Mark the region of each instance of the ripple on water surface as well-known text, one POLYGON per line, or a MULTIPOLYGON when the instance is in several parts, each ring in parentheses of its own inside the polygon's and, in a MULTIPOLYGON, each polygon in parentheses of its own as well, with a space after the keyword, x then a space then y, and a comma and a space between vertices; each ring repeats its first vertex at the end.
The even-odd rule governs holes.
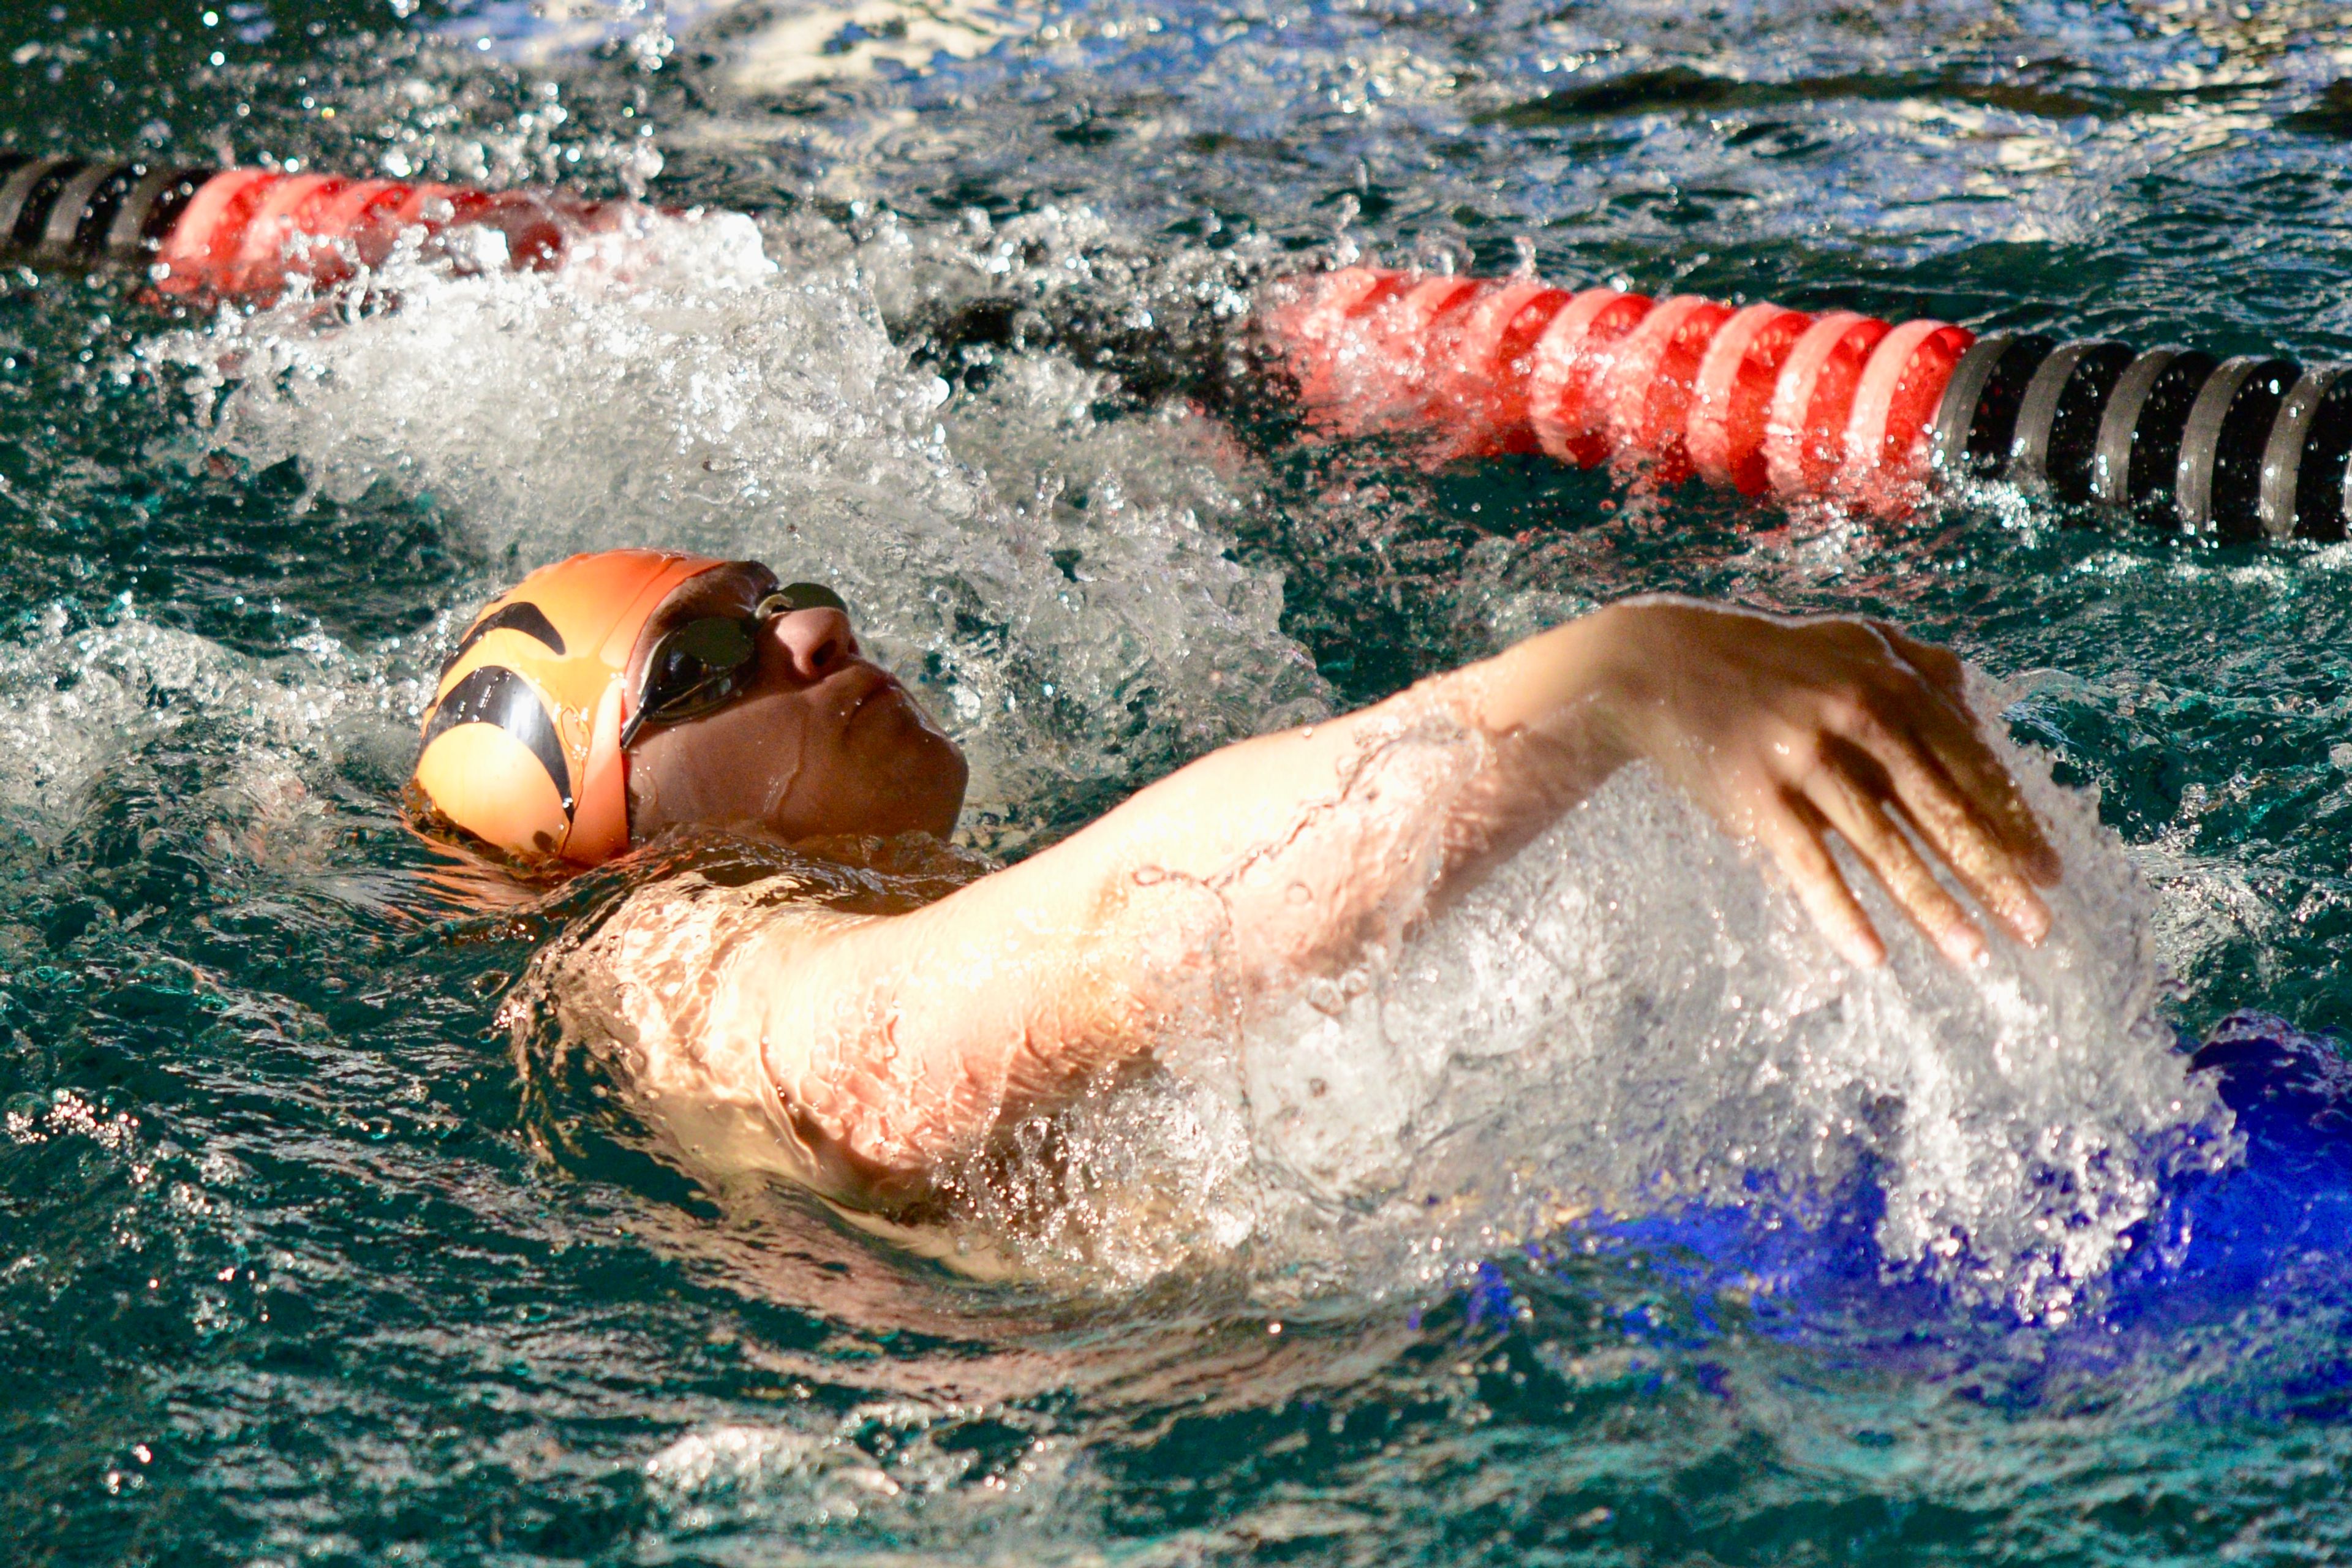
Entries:
POLYGON ((1318 447, 1184 364, 1096 363, 1050 341, 1072 310, 1148 335, 1230 315, 1267 270, 1337 250, 1592 279, 2316 356, 2339 350, 2344 26, 2335 7, 670 7, 667 30, 634 9, 281 3, 128 22, 98 3, 0 20, 13 144, 628 188, 753 216, 652 226, 566 280, 400 276, 401 310, 163 321, 121 291, 11 277, 0 300, 0 1338, 12 1368, 9 1520, 35 1561, 1518 1561, 2326 1558, 2347 1533, 2342 1162, 2256 1139, 2252 1174, 2199 1176, 2240 1137, 2166 1042, 2242 1005, 2340 1026, 2347 752, 2340 548, 2254 552, 2089 529, 1994 490, 1893 526, 1654 495, 1517 460, 1427 474, 1374 443, 1318 447), (1034 1247, 1035 1281, 982 1287, 866 1243, 792 1197, 698 1171, 586 1056, 512 1054, 497 1010, 532 956, 623 885, 496 892, 404 832, 392 801, 451 625, 496 584, 565 551, 653 539, 824 574, 978 759, 976 843, 1014 854, 1208 746, 1373 696, 1623 591, 1663 588, 1891 615, 1955 641, 1999 679, 2011 732, 2064 784, 2070 936, 1964 983, 1909 953, 1868 983, 1822 968, 1784 902, 1683 811, 1630 779, 1363 984, 1244 1041, 1202 1041, 1158 1085, 1080 1117, 1080 1163, 1173 1182, 1208 1256, 1103 1211, 1034 1247), (1036 308, 988 339, 945 331, 979 298, 1036 308))

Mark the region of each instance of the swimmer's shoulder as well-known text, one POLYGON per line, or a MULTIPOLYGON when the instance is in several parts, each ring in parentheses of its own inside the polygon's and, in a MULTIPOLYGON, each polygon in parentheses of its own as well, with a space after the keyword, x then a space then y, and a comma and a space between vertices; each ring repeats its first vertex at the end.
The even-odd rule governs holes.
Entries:
POLYGON ((918 1173, 872 1152, 898 1147, 891 1043, 894 991, 918 939, 893 918, 920 910, 993 868, 979 857, 944 846, 884 840, 857 842, 827 856, 757 845, 709 847, 691 862, 648 865, 625 894, 563 938, 542 962, 542 975, 572 1036, 594 1039, 641 1115, 674 1129, 688 1129, 698 1163, 786 1174, 834 1203, 869 1212, 905 1208, 918 1173))

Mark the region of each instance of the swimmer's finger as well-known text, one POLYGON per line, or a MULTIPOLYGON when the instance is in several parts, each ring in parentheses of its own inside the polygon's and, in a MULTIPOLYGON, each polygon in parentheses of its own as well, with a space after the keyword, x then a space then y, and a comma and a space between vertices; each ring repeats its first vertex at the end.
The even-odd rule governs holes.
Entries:
POLYGON ((2062 867, 2042 826, 2009 771, 1985 740, 1965 707, 1928 703, 1915 714, 1913 727, 1937 763, 2019 862, 2031 880, 2048 887, 2058 881, 2062 867))
POLYGON ((1958 901, 1945 889, 1874 794, 1868 793, 1847 768, 1832 765, 1818 770, 1807 783, 1806 795, 1831 826, 1840 833, 1914 924, 1956 965, 1973 968, 1986 958, 1985 939, 1958 901))
POLYGON ((1884 944, 1841 874, 1822 837, 1822 822, 1819 813, 1801 795, 1783 796, 1759 814, 1753 834, 1780 866, 1815 926, 1839 952, 1859 967, 1876 967, 1885 960, 1884 944))
POLYGON ((1885 774, 1873 791, 1897 802, 1932 851, 1948 866, 1979 901, 2021 942, 2037 944, 2049 928, 2049 911, 2021 868, 2018 856, 2001 840, 1937 763, 1931 743, 1872 715, 1850 724, 1843 739, 1885 774))
POLYGON ((2061 868, 2039 823, 2009 773, 1985 741, 1967 698, 1965 665, 1950 649, 1915 639, 1889 622, 1869 622, 1895 653, 1929 685, 1944 702, 1925 704, 1920 729, 1940 763, 2008 847, 2022 859, 2029 876, 2042 886, 2055 885, 2061 868))
POLYGON ((1915 639, 1889 622, 1874 620, 1869 624, 1885 638, 1895 653, 1951 700, 1963 713, 1967 713, 1965 665, 1958 656, 1946 647, 1915 639))

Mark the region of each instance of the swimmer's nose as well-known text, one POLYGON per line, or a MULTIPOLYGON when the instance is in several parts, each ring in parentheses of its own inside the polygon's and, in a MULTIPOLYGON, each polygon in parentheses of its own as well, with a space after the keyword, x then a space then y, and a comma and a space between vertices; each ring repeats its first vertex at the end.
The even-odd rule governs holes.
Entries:
POLYGON ((793 611, 774 618, 769 625, 769 635, 782 653, 793 678, 804 683, 819 682, 860 655, 860 648, 848 618, 839 608, 814 607, 793 611))

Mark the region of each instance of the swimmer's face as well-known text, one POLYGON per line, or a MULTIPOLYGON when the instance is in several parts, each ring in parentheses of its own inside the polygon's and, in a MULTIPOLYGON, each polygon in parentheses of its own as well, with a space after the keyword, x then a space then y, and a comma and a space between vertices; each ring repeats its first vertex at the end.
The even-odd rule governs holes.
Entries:
MULTIPOLYGON (((756 666, 747 689, 713 710, 673 722, 648 720, 628 748, 628 773, 632 837, 640 841, 680 825, 762 829, 788 840, 835 835, 950 834, 960 813, 969 770, 959 750, 923 713, 896 678, 864 658, 847 615, 837 608, 794 609, 761 623, 753 638, 756 666)), ((667 631, 703 616, 749 618, 774 583, 754 568, 732 564, 692 577, 666 601, 638 637, 628 672, 632 690, 642 690, 646 662, 667 631)))

